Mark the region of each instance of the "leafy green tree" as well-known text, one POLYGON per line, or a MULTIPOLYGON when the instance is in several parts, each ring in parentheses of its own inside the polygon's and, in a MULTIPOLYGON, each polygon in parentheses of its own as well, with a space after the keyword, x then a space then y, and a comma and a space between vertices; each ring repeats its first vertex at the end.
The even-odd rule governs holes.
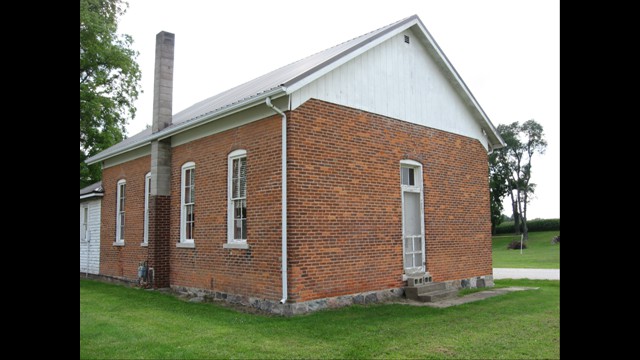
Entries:
POLYGON ((88 167, 84 160, 122 140, 125 136, 125 126, 129 118, 134 119, 136 110, 134 103, 141 90, 139 84, 141 74, 136 59, 139 53, 131 48, 133 41, 130 35, 117 35, 117 19, 125 13, 128 4, 122 0, 80 0, 80 188, 101 179, 101 170, 98 163, 88 167))
POLYGON ((531 176, 532 158, 535 153, 543 154, 546 150, 547 143, 544 137, 544 133, 542 125, 538 123, 535 120, 531 119, 523 123, 520 128, 522 153, 524 153, 523 157, 525 162, 522 168, 522 176, 515 174, 521 186, 520 192, 522 193, 522 198, 520 212, 522 218, 524 238, 528 240, 528 230, 526 222, 527 218, 527 205, 529 202, 529 197, 534 193, 536 184, 530 182, 531 176))
POLYGON ((519 147, 519 140, 517 136, 519 126, 517 122, 508 125, 498 124, 497 130, 505 142, 506 146, 494 151, 501 155, 497 158, 506 174, 505 179, 507 186, 507 192, 511 198, 512 212, 512 216, 514 223, 514 232, 519 235, 520 231, 520 218, 518 208, 518 203, 514 194, 513 191, 517 186, 512 180, 512 165, 509 158, 510 154, 510 148, 519 147))
POLYGON ((532 167, 532 158, 536 153, 543 154, 547 146, 542 125, 531 119, 522 124, 515 122, 508 125, 499 125, 497 129, 507 146, 497 150, 496 159, 505 170, 508 192, 511 198, 513 214, 515 233, 519 234, 522 228, 524 239, 528 239, 527 216, 527 206, 535 190, 535 184, 531 183, 532 167))
POLYGON ((503 151, 494 151, 489 157, 489 170, 491 217, 491 228, 492 234, 495 234, 496 227, 502 223, 503 219, 502 211, 503 209, 503 199, 509 191, 508 180, 510 175, 510 171, 506 165, 507 163, 504 158, 505 154, 503 151))

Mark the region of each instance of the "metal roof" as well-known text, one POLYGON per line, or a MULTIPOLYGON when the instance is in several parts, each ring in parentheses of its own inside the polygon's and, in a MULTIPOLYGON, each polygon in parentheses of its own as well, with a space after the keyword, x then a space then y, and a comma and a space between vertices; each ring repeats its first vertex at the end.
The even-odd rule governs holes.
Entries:
MULTIPOLYGON (((165 134, 171 133, 180 126, 186 128, 186 124, 208 116, 222 110, 258 97, 263 94, 280 90, 284 91, 287 86, 310 73, 351 52, 387 32, 400 26, 417 17, 415 15, 340 44, 270 72, 250 81, 203 100, 173 115, 172 124, 161 131, 157 132, 153 138, 160 138, 165 134)), ((92 164, 118 154, 123 151, 130 150, 148 143, 152 140, 151 127, 87 159, 87 164, 92 164)))
MULTIPOLYGON (((440 50, 416 14, 381 28, 332 47, 270 72, 250 81, 203 100, 173 115, 172 122, 168 127, 153 134, 150 127, 87 159, 87 164, 93 164, 119 154, 145 145, 154 140, 166 138, 178 132, 186 130, 205 122, 220 117, 245 106, 252 106, 262 101, 268 96, 276 97, 288 93, 287 89, 326 68, 377 39, 389 34, 395 30, 419 24, 433 45, 440 50)), ((471 97, 481 115, 489 125, 491 130, 495 133, 495 129, 469 91, 471 97)), ((459 82, 468 91, 467 87, 444 56, 443 60, 450 66, 459 82)))
POLYGON ((80 198, 81 200, 87 198, 95 196, 103 196, 102 180, 97 182, 80 189, 80 198))
POLYGON ((177 124, 206 116, 225 107, 238 103, 283 86, 287 87, 302 78, 333 61, 335 58, 344 56, 371 41, 378 36, 409 21, 417 16, 410 17, 363 35, 277 69, 250 81, 199 102, 173 115, 172 124, 177 124))

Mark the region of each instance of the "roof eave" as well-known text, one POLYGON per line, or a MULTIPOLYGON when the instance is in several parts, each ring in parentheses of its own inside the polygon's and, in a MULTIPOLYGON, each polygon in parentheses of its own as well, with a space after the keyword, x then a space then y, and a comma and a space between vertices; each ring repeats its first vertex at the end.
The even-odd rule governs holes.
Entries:
POLYGON ((102 193, 90 193, 88 194, 80 195, 80 200, 81 200, 93 197, 102 197, 105 195, 102 193))
POLYGON ((86 164, 91 165, 150 144, 152 141, 165 139, 179 133, 232 114, 255 106, 263 102, 267 97, 278 98, 287 94, 286 87, 280 86, 250 98, 248 98, 235 104, 225 107, 206 115, 199 119, 192 120, 188 120, 177 125, 155 133, 150 136, 143 139, 138 142, 135 142, 113 153, 102 155, 99 153, 87 159, 86 164))
POLYGON ((259 105, 263 103, 267 97, 274 99, 287 95, 286 87, 279 85, 278 87, 255 96, 256 97, 249 98, 227 107, 218 110, 204 116, 200 119, 182 122, 174 128, 164 134, 162 131, 155 134, 149 139, 150 141, 166 139, 178 133, 186 131, 207 123, 259 105))
POLYGON ((127 146, 116 152, 111 154, 103 155, 100 153, 86 159, 86 164, 91 165, 102 161, 107 159, 124 153, 130 151, 149 145, 151 141, 147 138, 145 138, 144 141, 137 142, 133 142, 131 145, 127 146))

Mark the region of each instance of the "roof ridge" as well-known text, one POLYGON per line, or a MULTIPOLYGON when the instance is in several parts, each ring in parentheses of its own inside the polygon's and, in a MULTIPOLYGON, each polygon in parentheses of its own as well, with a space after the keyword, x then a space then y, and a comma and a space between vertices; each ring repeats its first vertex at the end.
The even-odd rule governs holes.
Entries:
MULTIPOLYGON (((415 14, 381 27, 337 44, 328 48, 316 52, 292 62, 288 63, 261 75, 230 88, 196 102, 189 106, 172 115, 172 124, 177 124, 193 120, 201 117, 239 101, 245 100, 247 98, 240 99, 219 108, 208 111, 187 119, 179 121, 174 123, 173 120, 178 115, 199 105, 205 106, 207 101, 216 97, 224 93, 230 92, 247 84, 268 76, 281 70, 297 63, 301 63, 315 56, 329 51, 352 41, 369 36, 374 33, 383 31, 384 29, 389 28, 412 18, 416 18, 419 17, 415 14)), ((265 91, 271 90, 279 86, 281 86, 299 76, 294 76, 282 83, 268 89, 265 91)), ((344 51, 331 57, 332 59, 341 55, 344 51)), ((263 92, 254 95, 258 95, 263 92)))
POLYGON ((225 109, 232 109, 268 93, 272 94, 284 92, 299 81, 310 75, 325 68, 387 34, 413 21, 421 22, 418 16, 415 14, 407 17, 307 56, 298 60, 282 66, 236 86, 196 102, 172 115, 171 125, 154 134, 145 133, 146 129, 118 143, 87 159, 88 164, 94 163, 141 146, 150 140, 169 135, 197 125, 214 115, 224 113, 225 109))
POLYGON ((337 44, 314 53, 290 63, 272 71, 276 71, 283 68, 308 59, 321 53, 326 52, 330 50, 340 46, 357 39, 365 37, 373 33, 378 32, 382 30, 395 25, 409 19, 413 17, 417 17, 417 15, 414 15, 407 17, 376 29, 337 44))
POLYGON ((341 46, 350 42, 354 42, 351 46, 347 47, 342 51, 332 56, 323 62, 307 70, 296 75, 284 82, 285 86, 289 86, 289 83, 294 83, 300 79, 322 68, 331 63, 336 59, 341 57, 359 48, 360 46, 365 45, 369 42, 384 34, 391 29, 404 23, 418 18, 415 14, 414 15, 407 17, 357 37, 346 41, 309 56, 309 57, 299 60, 300 61, 313 57, 341 46), (360 39, 361 38, 363 39, 356 42, 354 40, 360 39))

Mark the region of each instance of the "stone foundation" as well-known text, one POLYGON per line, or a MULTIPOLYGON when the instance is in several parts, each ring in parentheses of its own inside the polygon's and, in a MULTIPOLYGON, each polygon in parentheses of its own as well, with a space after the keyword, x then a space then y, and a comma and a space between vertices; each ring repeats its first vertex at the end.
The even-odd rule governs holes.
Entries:
MULTIPOLYGON (((281 304, 276 301, 252 297, 236 295, 210 290, 178 286, 171 286, 171 290, 177 294, 189 298, 193 302, 208 302, 223 301, 232 304, 246 306, 266 312, 286 316, 299 315, 326 309, 333 309, 358 304, 363 305, 368 304, 381 303, 399 298, 404 296, 404 288, 397 288, 367 292, 295 303, 289 303, 281 304)), ((493 275, 486 275, 456 280, 445 281, 446 289, 494 287, 493 275)))
POLYGON ((480 276, 462 279, 457 280, 445 281, 444 282, 446 285, 446 289, 456 289, 473 288, 492 287, 494 286, 493 275, 486 275, 484 276, 480 276))
POLYGON ((296 303, 289 303, 281 304, 277 301, 251 297, 230 294, 202 289, 191 288, 179 286, 171 286, 171 289, 176 293, 183 296, 191 297, 191 301, 200 302, 224 301, 228 303, 251 307, 266 312, 279 315, 288 316, 304 314, 320 310, 338 308, 355 304, 367 304, 380 303, 404 296, 404 288, 398 288, 354 294, 329 298, 320 299, 296 303))
MULTIPOLYGON (((231 294, 203 289, 171 285, 171 291, 178 295, 190 298, 190 302, 211 302, 222 301, 232 304, 245 306, 269 313, 286 316, 299 315, 326 309, 333 309, 357 304, 362 305, 380 303, 399 298, 404 296, 404 288, 396 288, 314 300, 297 303, 289 303, 281 304, 277 301, 231 294)), ((493 274, 456 280, 445 281, 446 289, 494 287, 493 274)), ((136 286, 135 281, 120 277, 90 274, 87 278, 131 286, 136 286)), ((80 273, 80 278, 86 278, 85 273, 80 273)))

